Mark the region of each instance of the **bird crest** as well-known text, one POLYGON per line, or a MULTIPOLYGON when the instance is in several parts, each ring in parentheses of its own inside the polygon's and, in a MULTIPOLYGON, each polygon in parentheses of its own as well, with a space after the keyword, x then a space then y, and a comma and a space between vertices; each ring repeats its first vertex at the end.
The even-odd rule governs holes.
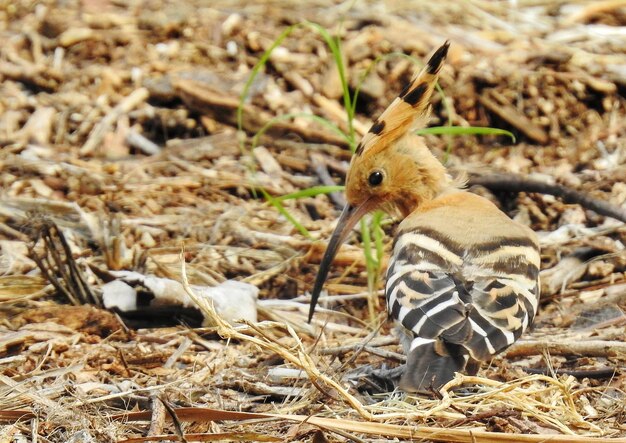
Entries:
POLYGON ((447 40, 431 57, 425 67, 417 73, 371 127, 368 133, 363 137, 354 154, 358 157, 364 154, 372 154, 384 150, 392 143, 410 130, 417 118, 424 116, 429 107, 429 101, 437 81, 438 74, 446 57, 450 44, 447 40))

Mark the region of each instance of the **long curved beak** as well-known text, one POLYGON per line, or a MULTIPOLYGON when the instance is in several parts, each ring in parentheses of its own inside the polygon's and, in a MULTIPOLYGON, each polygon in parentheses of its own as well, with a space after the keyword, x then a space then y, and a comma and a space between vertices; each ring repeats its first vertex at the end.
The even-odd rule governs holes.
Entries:
POLYGON ((309 324, 312 319, 318 299, 334 258, 341 245, 345 240, 352 229, 362 216, 369 212, 370 206, 367 201, 356 207, 346 204, 341 214, 336 227, 331 237, 319 268, 312 292, 308 320, 309 324))

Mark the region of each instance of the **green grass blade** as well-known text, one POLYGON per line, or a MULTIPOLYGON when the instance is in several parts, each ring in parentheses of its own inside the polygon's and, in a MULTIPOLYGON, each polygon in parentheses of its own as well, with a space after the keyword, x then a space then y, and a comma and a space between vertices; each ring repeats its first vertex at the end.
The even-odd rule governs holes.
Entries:
POLYGON ((370 290, 373 290, 374 284, 373 280, 377 266, 376 258, 372 254, 372 244, 370 228, 366 222, 365 218, 361 219, 360 223, 364 253, 366 261, 366 265, 368 276, 368 286, 370 286, 370 290))
POLYGON ((330 193, 343 191, 346 187, 337 185, 336 186, 328 185, 330 186, 323 185, 325 186, 316 186, 305 189, 288 194, 277 197, 274 199, 281 202, 285 200, 312 197, 323 194, 328 194, 330 193))
MULTIPOLYGON (((250 75, 244 86, 244 88, 240 96, 239 103, 237 110, 237 125, 238 131, 243 131, 243 113, 245 101, 247 98, 252 84, 260 71, 266 64, 274 49, 275 49, 297 28, 302 26, 302 24, 298 23, 287 28, 281 33, 267 50, 263 54, 259 60, 254 66, 250 75)), ((240 142, 240 147, 243 153, 245 151, 244 142, 243 138, 240 142)))
POLYGON ((385 55, 377 56, 369 65, 366 69, 360 76, 352 98, 352 104, 351 115, 355 116, 356 112, 356 106, 359 94, 362 86, 365 80, 370 73, 377 64, 391 54, 387 54, 385 55))
POLYGON ((424 135, 428 134, 435 135, 448 135, 452 136, 471 135, 502 135, 510 137, 514 143, 516 141, 514 134, 506 130, 488 127, 477 127, 469 126, 471 127, 451 126, 439 126, 437 127, 424 128, 415 132, 419 135, 424 135))
POLYGON ((350 95, 343 59, 341 52, 339 40, 331 36, 329 32, 323 27, 316 23, 307 21, 303 23, 320 34, 320 35, 325 41, 333 56, 334 61, 337 67, 342 87, 344 106, 347 116, 348 134, 350 141, 350 146, 353 153, 356 147, 355 140, 355 130, 353 124, 354 115, 353 112, 352 99, 350 95))
MULTIPOLYGON (((307 21, 295 24, 287 28, 276 38, 254 66, 250 75, 245 84, 239 100, 236 117, 237 121, 237 128, 240 133, 243 129, 243 120, 244 106, 252 85, 261 70, 267 63, 272 52, 296 29, 303 26, 307 26, 315 31, 323 38, 330 50, 338 69, 343 92, 344 106, 346 110, 349 135, 347 135, 331 122, 318 116, 294 113, 275 117, 265 124, 255 135, 252 141, 252 149, 256 146, 260 137, 276 122, 296 117, 304 117, 309 118, 329 128, 347 140, 353 152, 355 148, 355 136, 354 132, 352 107, 339 40, 331 36, 329 32, 319 24, 307 21)), ((311 238, 310 234, 303 225, 296 220, 280 202, 290 197, 275 198, 268 194, 263 188, 259 187, 266 200, 291 222, 304 236, 311 238)), ((302 196, 313 195, 326 192, 332 192, 341 188, 329 187, 325 189, 319 187, 315 189, 304 190, 302 196)), ((242 154, 246 153, 253 159, 251 150, 247 151, 245 145, 245 139, 241 137, 239 144, 242 154)), ((256 195, 256 185, 252 193, 256 195)))
MULTIPOLYGON (((360 224, 362 239, 362 244, 366 265, 368 288, 370 295, 368 298, 368 313, 371 320, 374 320, 376 316, 377 300, 375 297, 379 274, 380 266, 381 262, 372 254, 372 244, 371 227, 375 232, 376 228, 373 226, 368 226, 365 219, 361 219, 360 224)), ((375 217, 372 220, 374 223, 375 217)))
POLYGON ((284 216, 288 221, 292 223, 295 228, 304 236, 312 240, 312 237, 308 230, 289 213, 289 212, 282 204, 279 200, 273 197, 264 189, 260 187, 260 189, 266 200, 284 216))
POLYGON ((376 256, 378 265, 377 274, 380 270, 380 267, 382 263, 384 254, 384 231, 382 228, 382 222, 385 215, 383 211, 375 211, 372 222, 372 230, 377 257, 376 256))

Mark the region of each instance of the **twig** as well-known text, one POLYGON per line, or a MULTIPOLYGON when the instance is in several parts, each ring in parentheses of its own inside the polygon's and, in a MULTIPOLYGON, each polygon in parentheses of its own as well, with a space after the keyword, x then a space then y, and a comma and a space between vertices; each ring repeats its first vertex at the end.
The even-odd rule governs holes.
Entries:
MULTIPOLYGON (((149 430, 147 436, 154 436, 162 433, 167 411, 170 415, 176 427, 180 437, 184 440, 184 439, 180 425, 175 413, 172 409, 163 399, 159 397, 158 391, 156 391, 150 395, 150 400, 153 407, 149 430)), ((176 362, 187 350, 193 342, 188 337, 184 337, 182 342, 177 349, 168 359, 163 366, 164 369, 169 369, 173 367, 176 362)))
POLYGON ((164 369, 169 369, 173 367, 176 362, 188 349, 193 343, 191 339, 184 337, 182 342, 177 349, 167 360, 163 366, 164 369))
POLYGON ((31 442, 34 443, 38 443, 39 427, 39 420, 38 416, 36 416, 32 419, 31 424, 31 442))
POLYGON ((562 199, 567 203, 573 203, 578 204, 601 215, 611 217, 626 223, 626 209, 615 206, 608 202, 597 199, 559 184, 552 184, 511 174, 490 174, 481 176, 474 176, 469 179, 469 185, 480 185, 494 191, 523 192, 532 192, 553 195, 562 199))
POLYGON ((508 349, 504 355, 508 358, 536 355, 540 355, 547 351, 550 355, 577 355, 591 357, 602 357, 615 356, 619 354, 626 354, 626 343, 619 341, 589 340, 587 341, 563 341, 559 342, 543 341, 523 341, 515 343, 508 349))
POLYGON ((69 291, 63 286, 52 272, 50 272, 51 267, 46 256, 43 260, 31 249, 29 255, 35 262, 42 273, 44 277, 55 289, 58 293, 64 295, 68 299, 70 303, 76 306, 81 305, 78 301, 70 291, 69 291))
MULTIPOLYGON (((572 431, 566 435, 550 434, 506 434, 499 432, 491 432, 480 429, 462 429, 447 427, 423 426, 417 426, 413 423, 398 425, 389 423, 349 420, 345 418, 330 418, 306 415, 269 414, 219 410, 207 408, 177 408, 176 412, 179 419, 186 422, 197 421, 236 420, 242 422, 246 420, 255 420, 269 418, 286 421, 286 420, 304 423, 330 430, 339 429, 343 431, 401 440, 420 441, 430 440, 442 442, 462 442, 469 443, 474 441, 510 443, 515 442, 538 443, 542 442, 561 443, 598 443, 603 442, 626 443, 626 438, 616 438, 608 440, 604 437, 596 437, 581 435, 575 435, 572 431)), ((112 420, 120 420, 133 421, 145 419, 146 413, 142 411, 113 415, 112 420)), ((135 439, 120 440, 120 443, 139 441, 135 439)), ((410 414, 405 413, 408 422, 410 414)))
MULTIPOLYGON (((328 432, 332 432, 339 435, 343 437, 348 441, 358 443, 366 443, 366 440, 361 439, 350 433, 339 429, 329 429, 322 427, 320 427, 328 432)), ((314 436, 313 443, 323 443, 329 441, 323 436, 314 436)))
POLYGON ((82 277, 82 273, 74 260, 71 249, 63 233, 53 221, 44 218, 39 227, 35 243, 42 238, 44 242, 44 254, 42 259, 34 250, 34 244, 30 248, 30 256, 36 263, 44 275, 57 290, 68 298, 73 305, 87 304, 101 306, 100 302, 92 293, 89 286, 82 277), (58 244, 62 245, 60 250, 58 244))
MULTIPOLYGON (((331 177, 326 164, 322 155, 318 153, 312 152, 310 155, 312 167, 323 185, 332 186, 337 184, 331 177)), ((338 208, 342 208, 346 205, 346 201, 342 193, 337 192, 333 192, 329 194, 330 199, 335 203, 338 208)))
POLYGON ((500 418, 509 417, 515 415, 520 415, 519 411, 514 410, 507 406, 493 409, 484 412, 473 414, 467 415, 466 418, 457 420, 451 423, 450 423, 449 427, 454 428, 465 425, 471 422, 476 421, 480 421, 486 419, 491 418, 495 416, 500 418))
POLYGON ((12 237, 23 242, 27 242, 31 239, 25 234, 12 228, 4 223, 0 223, 0 234, 4 235, 8 237, 12 237))
MULTIPOLYGON (((235 329, 218 315, 211 304, 205 299, 199 298, 190 287, 187 277, 184 258, 181 252, 181 274, 183 287, 189 296, 198 306, 209 321, 216 325, 217 332, 221 337, 229 339, 240 339, 276 353, 295 366, 304 370, 315 387, 321 392, 334 398, 329 392, 337 393, 337 397, 341 397, 362 417, 367 420, 371 420, 373 416, 362 404, 358 399, 351 394, 339 383, 324 374, 316 367, 292 328, 288 324, 268 323, 264 325, 279 325, 288 331, 288 335, 295 339, 298 345, 296 356, 292 348, 288 350, 270 337, 262 335, 261 338, 245 334, 243 329, 235 329), (322 383, 330 389, 328 391, 322 387, 322 383)), ((246 327, 260 333, 259 324, 251 324, 246 322, 246 327)))
POLYGON ((171 418, 173 422, 175 431, 179 438, 183 443, 187 443, 189 441, 185 437, 180 420, 179 420, 177 415, 175 409, 170 406, 169 404, 159 397, 159 401, 163 404, 163 406, 167 411, 171 418))
POLYGON ((537 374, 550 375, 554 373, 558 375, 567 374, 579 379, 581 378, 600 379, 611 378, 618 372, 618 368, 605 368, 590 370, 576 370, 564 368, 560 368, 552 370, 548 368, 523 368, 524 371, 531 374, 537 374))
MULTIPOLYGON (((391 351, 386 350, 377 348, 372 346, 365 346, 361 345, 361 346, 354 348, 355 353, 354 356, 350 361, 355 359, 362 351, 390 360, 394 360, 403 363, 406 361, 406 357, 402 354, 391 351)), ((341 355, 345 352, 338 352, 336 348, 330 349, 321 350, 319 354, 328 355, 341 355), (329 351, 335 351, 333 352, 327 352, 329 351)))
POLYGON ((340 372, 345 368, 353 363, 357 358, 365 349, 369 347, 372 351, 376 349, 372 346, 367 346, 370 341, 374 339, 381 329, 384 324, 384 321, 381 321, 376 329, 369 333, 367 337, 363 340, 360 347, 355 350, 354 354, 350 358, 345 361, 339 369, 338 372, 340 372))
POLYGON ((69 270, 69 275, 70 279, 67 283, 75 287, 79 293, 82 303, 85 304, 91 303, 97 306, 101 306, 100 301, 94 296, 85 280, 83 278, 82 273, 78 267, 76 262, 73 257, 70 247, 64 235, 54 223, 47 228, 48 230, 49 243, 53 246, 54 242, 52 235, 52 228, 55 232, 61 245, 65 256, 65 262, 69 270))
POLYGON ((161 401, 156 393, 152 393, 151 396, 152 412, 150 420, 150 426, 148 431, 147 436, 153 436, 158 435, 162 433, 166 417, 166 411, 165 407, 164 402, 161 401))
POLYGON ((357 343, 347 345, 321 349, 316 352, 322 355, 339 355, 344 354, 348 352, 357 351, 366 346, 370 348, 377 348, 383 346, 393 345, 398 344, 397 338, 390 336, 386 337, 380 337, 372 340, 368 342, 367 337, 357 343))
POLYGON ((22 66, 4 61, 0 62, 0 75, 20 82, 38 87, 48 91, 55 91, 59 86, 63 78, 62 74, 56 70, 42 65, 37 65, 21 60, 22 66))
POLYGON ((150 155, 155 155, 161 152, 162 148, 155 143, 148 139, 143 135, 136 131, 132 129, 130 129, 126 137, 126 143, 130 146, 137 149, 145 154, 150 155))
POLYGON ((535 124, 525 116, 519 113, 516 108, 509 103, 494 90, 487 90, 485 94, 477 96, 479 102, 490 111, 509 123, 529 138, 541 144, 546 144, 549 140, 548 134, 540 127, 535 124))
POLYGON ((145 88, 141 87, 130 94, 121 101, 94 127, 85 143, 79 151, 80 155, 86 155, 92 153, 101 143, 106 133, 110 131, 112 127, 119 118, 145 101, 149 96, 149 91, 145 88))
POLYGON ((602 1, 596 1, 582 7, 563 20, 563 24, 570 25, 576 23, 583 23, 588 21, 592 16, 603 13, 611 13, 615 10, 626 6, 626 1, 622 0, 606 0, 602 1))
MULTIPOLYGON (((233 124, 237 123, 235 112, 239 105, 239 99, 210 89, 203 82, 186 79, 176 79, 172 82, 176 93, 188 108, 200 113, 214 116, 218 120, 233 124)), ((346 139, 328 131, 305 127, 284 121, 277 121, 267 130, 269 134, 277 136, 292 133, 298 135, 308 142, 327 143, 339 146, 348 146, 346 139)), ((243 129, 250 133, 257 133, 273 118, 269 113, 256 106, 246 103, 243 108, 243 129)))

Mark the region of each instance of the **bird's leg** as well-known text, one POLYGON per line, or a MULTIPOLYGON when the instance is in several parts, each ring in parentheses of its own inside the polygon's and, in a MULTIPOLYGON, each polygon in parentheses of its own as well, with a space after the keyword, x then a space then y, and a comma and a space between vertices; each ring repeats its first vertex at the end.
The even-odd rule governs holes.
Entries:
POLYGON ((369 365, 359 367, 345 375, 344 379, 354 384, 357 390, 361 392, 367 392, 371 394, 375 394, 391 392, 397 387, 399 380, 407 365, 404 364, 397 367, 389 368, 384 365, 379 368, 369 365))

